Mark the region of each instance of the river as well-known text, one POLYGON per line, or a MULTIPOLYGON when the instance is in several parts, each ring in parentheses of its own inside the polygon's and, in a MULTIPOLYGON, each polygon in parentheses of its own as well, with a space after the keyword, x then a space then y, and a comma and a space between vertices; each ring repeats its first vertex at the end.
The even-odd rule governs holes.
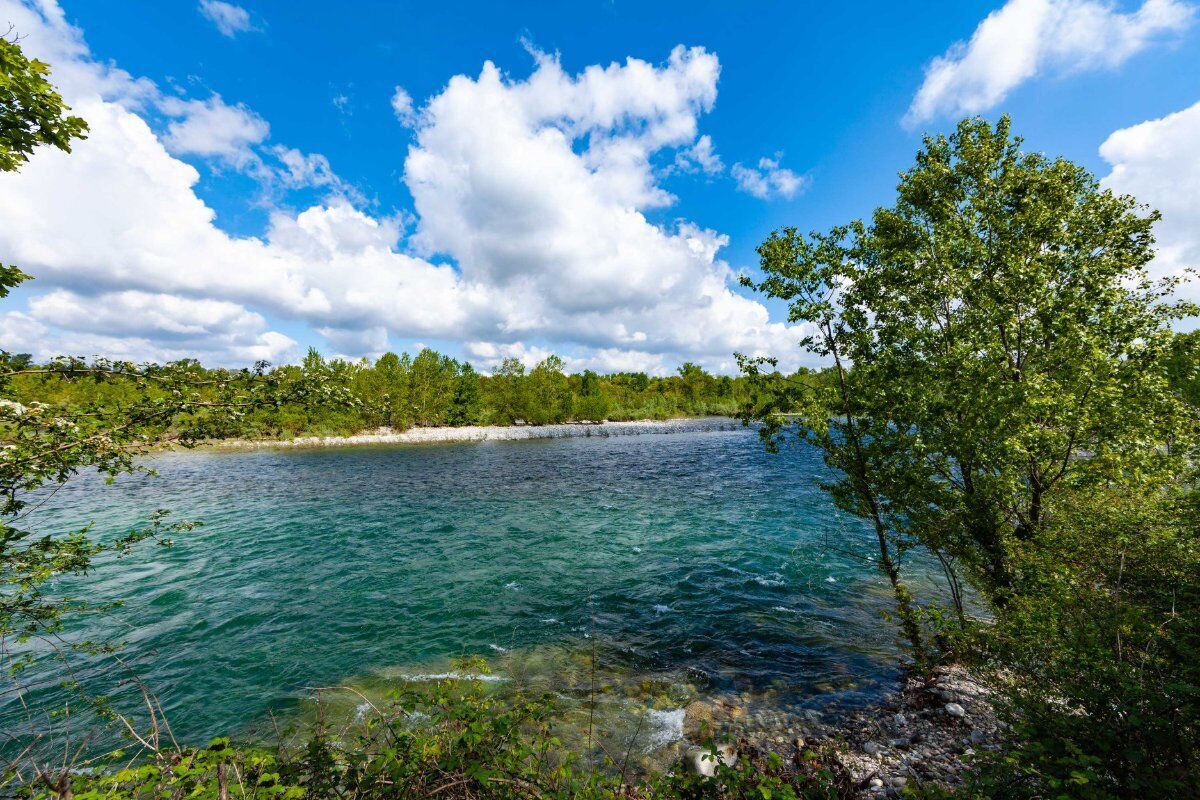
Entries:
MULTIPOLYGON (((267 718, 300 720, 309 713, 315 688, 349 683, 362 693, 453 671, 451 658, 484 655, 498 679, 542 682, 570 695, 595 657, 618 715, 649 714, 643 750, 677 739, 682 706, 699 696, 798 712, 866 703, 897 678, 895 632, 880 616, 889 605, 886 584, 873 566, 874 540, 861 521, 837 511, 816 483, 830 474, 816 452, 800 445, 767 455, 753 430, 696 424, 671 434, 427 446, 358 447, 280 451, 171 453, 150 460, 157 476, 125 476, 112 485, 85 476, 62 489, 35 515, 40 530, 59 533, 90 522, 99 538, 114 536, 162 507, 204 526, 176 535, 173 547, 142 544, 133 553, 58 588, 93 601, 121 600, 123 606, 72 625, 68 635, 123 640, 122 659, 158 697, 177 737, 197 743, 222 733, 251 735, 267 718)), ((92 671, 93 680, 109 684, 120 708, 137 706, 125 669, 109 659, 92 671)), ((0 707, 10 731, 24 724, 12 701, 0 707)), ((30 696, 50 704, 54 690, 30 696)))

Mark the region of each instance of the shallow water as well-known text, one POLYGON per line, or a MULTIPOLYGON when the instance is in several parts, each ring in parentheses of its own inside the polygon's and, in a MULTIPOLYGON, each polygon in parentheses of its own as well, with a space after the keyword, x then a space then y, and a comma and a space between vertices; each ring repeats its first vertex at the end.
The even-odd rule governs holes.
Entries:
MULTIPOLYGON (((86 598, 124 601, 124 606, 76 627, 71 634, 123 639, 126 658, 158 696, 178 738, 197 742, 218 734, 250 730, 271 714, 298 717, 314 688, 346 683, 374 687, 449 670, 449 658, 487 655, 498 675, 537 676, 558 691, 574 691, 594 647, 611 692, 655 712, 646 735, 673 737, 682 704, 695 695, 770 696, 780 705, 854 704, 870 698, 896 677, 894 631, 879 615, 888 606, 886 586, 868 559, 873 541, 861 522, 838 512, 814 482, 829 475, 817 454, 803 447, 766 455, 753 431, 738 428, 655 435, 459 445, 163 455, 152 460, 158 476, 121 478, 114 486, 86 478, 64 488, 37 515, 42 530, 60 532, 93 520, 95 535, 112 536, 161 507, 205 526, 178 536, 173 548, 146 547, 64 588, 86 598)), ((11 701, 0 710, 15 729, 18 717, 11 701)), ((103 678, 115 684, 125 675, 109 664, 103 678)))

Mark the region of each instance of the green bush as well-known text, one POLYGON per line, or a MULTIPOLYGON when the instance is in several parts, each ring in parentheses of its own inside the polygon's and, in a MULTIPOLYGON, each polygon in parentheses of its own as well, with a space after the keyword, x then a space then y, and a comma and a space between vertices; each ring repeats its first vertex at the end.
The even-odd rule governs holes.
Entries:
POLYGON ((1018 590, 993 625, 983 627, 979 642, 996 668, 1003 690, 1001 711, 1013 725, 1013 746, 980 765, 977 788, 988 797, 1156 798, 1189 796, 1200 773, 1200 519, 1194 497, 1174 492, 1124 492, 1106 490, 1072 494, 1054 510, 1053 523, 1017 554, 1018 590))

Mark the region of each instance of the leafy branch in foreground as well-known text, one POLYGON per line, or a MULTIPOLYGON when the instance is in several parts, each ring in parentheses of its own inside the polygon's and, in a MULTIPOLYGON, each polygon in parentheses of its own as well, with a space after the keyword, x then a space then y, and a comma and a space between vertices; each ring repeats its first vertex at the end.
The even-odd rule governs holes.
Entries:
POLYGON ((50 68, 45 62, 25 57, 10 27, 8 35, 0 37, 0 172, 15 171, 25 164, 37 146, 48 145, 70 153, 72 140, 85 138, 88 126, 82 118, 64 113, 69 109, 48 79, 50 68))

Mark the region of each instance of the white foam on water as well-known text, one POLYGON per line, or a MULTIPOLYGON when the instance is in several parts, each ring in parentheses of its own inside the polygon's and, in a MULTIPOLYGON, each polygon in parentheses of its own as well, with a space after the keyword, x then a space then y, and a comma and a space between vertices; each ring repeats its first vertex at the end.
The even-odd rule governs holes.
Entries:
POLYGON ((832 576, 830 576, 826 578, 826 582, 829 583, 834 584, 832 583, 837 583, 837 579, 832 576))
POLYGON ((657 604, 652 607, 656 614, 660 615, 672 612, 672 610, 670 606, 662 604, 657 604))
POLYGON ((493 643, 494 644, 489 644, 489 647, 496 652, 501 654, 505 654, 510 651, 506 648, 493 643))
POLYGON ((684 738, 684 730, 685 712, 683 708, 666 711, 648 710, 648 716, 651 726, 649 732, 649 744, 651 748, 662 747, 684 738))
POLYGON ((403 675, 397 676, 399 680, 414 682, 422 682, 444 680, 473 680, 485 682, 504 682, 509 679, 503 676, 453 672, 446 672, 442 673, 426 673, 403 675))
POLYGON ((516 581, 512 581, 504 585, 504 589, 514 591, 521 589, 521 585, 516 581))

